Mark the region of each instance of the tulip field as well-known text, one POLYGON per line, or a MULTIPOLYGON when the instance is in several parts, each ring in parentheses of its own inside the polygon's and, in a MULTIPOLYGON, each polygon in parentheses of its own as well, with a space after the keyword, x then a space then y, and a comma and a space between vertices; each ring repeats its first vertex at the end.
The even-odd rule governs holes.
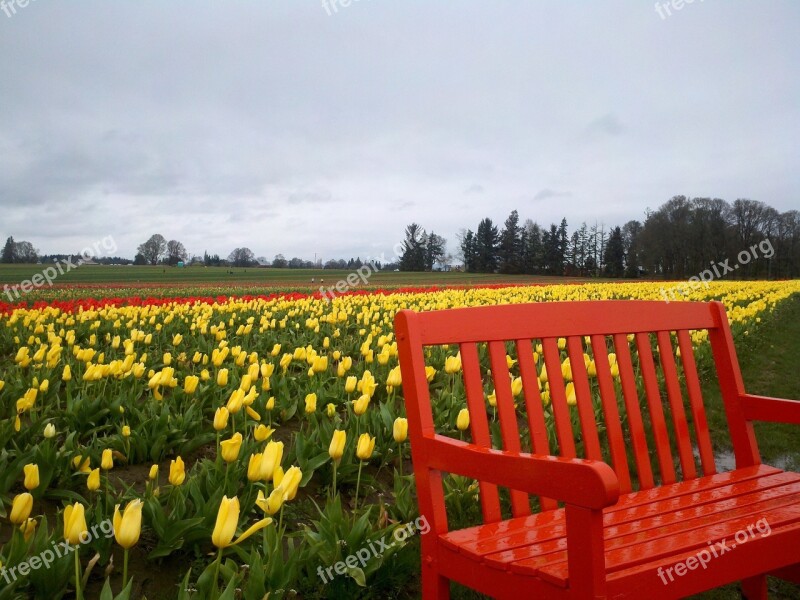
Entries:
MULTIPOLYGON (((409 288, 342 295, 329 302, 315 294, 290 292, 262 296, 254 288, 238 294, 235 288, 131 298, 80 288, 62 296, 0 307, 0 600, 23 598, 228 598, 417 598, 419 538, 426 531, 418 518, 393 320, 399 309, 434 310, 454 307, 544 301, 629 298, 663 300, 661 282, 496 286, 430 290, 409 288)), ((755 335, 779 305, 800 292, 800 281, 716 282, 689 290, 677 301, 719 299, 727 306, 736 340, 755 335)), ((444 434, 467 439, 468 421, 457 347, 431 349, 428 374, 436 408, 436 427, 444 434)), ((448 505, 455 520, 475 517, 477 490, 473 481, 453 476, 444 479, 448 505)), ((701 368, 710 366, 704 331, 693 335, 701 368)), ((539 357, 539 384, 545 404, 549 402, 549 381, 539 357)), ((522 392, 514 355, 508 355, 514 393, 522 392)), ((569 400, 574 403, 568 360, 563 367, 569 400)), ((486 383, 487 411, 491 419, 495 395, 486 383)), ((593 358, 586 354, 588 373, 593 374, 593 358)))

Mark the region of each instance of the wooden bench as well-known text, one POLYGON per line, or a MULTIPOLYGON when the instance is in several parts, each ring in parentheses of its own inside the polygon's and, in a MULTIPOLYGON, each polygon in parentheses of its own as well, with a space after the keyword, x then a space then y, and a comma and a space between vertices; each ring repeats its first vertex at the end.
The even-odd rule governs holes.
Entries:
MULTIPOLYGON (((800 583, 800 475, 761 464, 752 421, 800 422, 800 402, 746 395, 726 314, 722 303, 668 303, 647 301, 596 301, 494 306, 427 312, 399 311, 395 322, 419 508, 432 530, 421 539, 423 598, 448 598, 451 579, 495 598, 635 599, 678 598, 739 580, 748 600, 767 598, 766 573, 800 583), (465 405, 470 413, 469 442, 436 433, 425 369, 427 346, 450 345, 450 355, 460 350, 465 405), (691 337, 707 331, 735 455, 736 469, 719 474, 716 469, 691 337), (444 472, 477 479, 483 524, 450 531, 442 479, 444 472), (486 397, 494 387, 502 449, 492 448, 486 397), (538 376, 546 365, 549 400, 543 401, 538 376), (515 400, 510 372, 522 377, 523 391, 515 400), (523 447, 520 426, 529 431, 530 447, 523 447), (547 433, 547 422, 556 429, 552 448, 547 433)), ((448 419, 452 433, 455 414, 448 419)))

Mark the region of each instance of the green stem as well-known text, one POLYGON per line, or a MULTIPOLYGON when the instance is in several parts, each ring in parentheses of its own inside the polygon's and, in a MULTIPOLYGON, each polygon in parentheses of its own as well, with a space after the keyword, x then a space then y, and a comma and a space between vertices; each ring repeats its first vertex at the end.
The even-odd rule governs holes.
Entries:
POLYGON ((337 472, 338 460, 334 460, 333 463, 333 493, 334 497, 336 496, 336 492, 337 472))
POLYGON ((399 467, 401 479, 403 476, 403 464, 402 447, 402 443, 398 443, 398 451, 399 467))
POLYGON ((357 508, 358 502, 358 493, 359 493, 361 473, 364 461, 359 461, 359 467, 357 479, 357 485, 355 495, 355 497, 354 512, 357 508))
POLYGON ((124 591, 127 584, 128 578, 128 571, 129 553, 129 549, 124 549, 123 570, 123 582, 122 586, 124 591))
POLYGON ((214 593, 214 598, 218 598, 219 596, 218 579, 221 560, 222 554, 222 547, 218 551, 217 556, 215 562, 215 570, 213 587, 214 593))
POLYGON ((76 600, 83 600, 83 594, 81 588, 80 570, 79 547, 77 544, 73 550, 74 554, 75 576, 76 596, 76 600))
POLYGON ((223 488, 224 494, 227 494, 228 478, 229 471, 230 465, 229 463, 226 463, 225 470, 225 475, 224 486, 223 488))

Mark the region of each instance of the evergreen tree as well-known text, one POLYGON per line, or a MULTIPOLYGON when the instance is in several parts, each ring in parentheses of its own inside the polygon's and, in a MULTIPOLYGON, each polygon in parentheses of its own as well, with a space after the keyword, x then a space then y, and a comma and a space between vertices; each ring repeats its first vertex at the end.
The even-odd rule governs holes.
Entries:
POLYGON ((2 257, 0 258, 0 262, 5 263, 13 263, 15 260, 16 251, 15 253, 15 243, 13 237, 9 237, 7 240, 2 252, 2 257))
POLYGON ((513 210, 505 222, 503 231, 500 236, 499 251, 499 271, 502 273, 512 274, 521 272, 522 255, 521 248, 521 236, 519 224, 519 216, 517 210, 513 210))
POLYGON ((618 226, 612 229, 607 242, 604 255, 605 271, 606 275, 612 277, 622 277, 625 267, 624 262, 625 258, 624 247, 624 243, 621 228, 618 226))
POLYGON ((479 224, 476 235, 476 271, 486 273, 494 273, 497 268, 497 254, 499 238, 498 229, 489 218, 485 218, 479 224))
POLYGON ((427 238, 424 229, 415 223, 411 223, 405 230, 406 239, 403 243, 403 252, 400 258, 400 271, 425 271, 425 247, 427 242, 427 238))

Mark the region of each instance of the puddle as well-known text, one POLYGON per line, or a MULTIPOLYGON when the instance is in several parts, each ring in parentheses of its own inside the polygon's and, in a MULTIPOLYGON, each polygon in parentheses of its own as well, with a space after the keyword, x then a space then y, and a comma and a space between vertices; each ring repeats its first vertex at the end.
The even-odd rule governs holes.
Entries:
MULTIPOLYGON (((762 459, 762 463, 775 467, 782 470, 787 470, 796 471, 800 465, 800 456, 796 454, 784 454, 769 460, 762 459)), ((715 452, 715 463, 719 472, 726 472, 736 469, 733 451, 715 452)))

